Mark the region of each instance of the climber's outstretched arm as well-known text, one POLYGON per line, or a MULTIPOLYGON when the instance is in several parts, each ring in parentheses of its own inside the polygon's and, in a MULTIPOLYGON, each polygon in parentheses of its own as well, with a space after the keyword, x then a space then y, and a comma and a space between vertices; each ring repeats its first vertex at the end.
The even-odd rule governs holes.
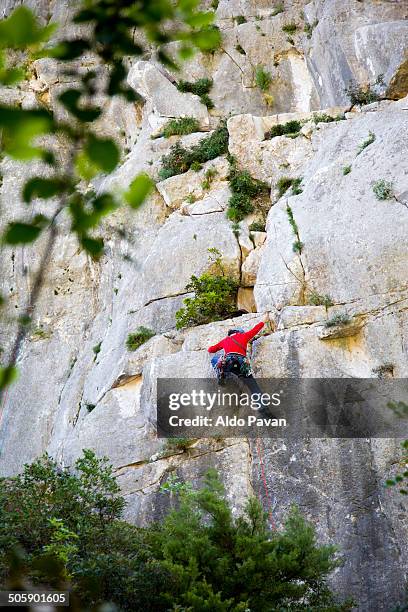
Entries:
POLYGON ((209 347, 208 350, 209 353, 214 353, 222 349, 222 341, 220 341, 220 342, 214 345, 209 347))
POLYGON ((264 323, 265 322, 261 321, 250 330, 244 334, 245 336, 245 340, 248 341, 255 337, 257 333, 261 330, 264 325, 264 323))

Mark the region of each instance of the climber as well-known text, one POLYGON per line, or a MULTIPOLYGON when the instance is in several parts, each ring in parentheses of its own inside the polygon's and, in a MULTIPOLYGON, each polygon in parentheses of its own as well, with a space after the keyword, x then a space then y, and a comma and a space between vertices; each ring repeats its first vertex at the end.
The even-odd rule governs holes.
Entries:
POLYGON ((211 363, 216 372, 219 384, 223 384, 226 374, 234 374, 243 380, 252 393, 262 393, 257 383, 252 374, 251 365, 247 353, 247 343, 265 326, 262 320, 250 330, 246 332, 241 328, 229 329, 227 337, 216 344, 208 348, 208 353, 215 353, 221 350, 225 351, 222 356, 216 356, 211 359, 211 363))

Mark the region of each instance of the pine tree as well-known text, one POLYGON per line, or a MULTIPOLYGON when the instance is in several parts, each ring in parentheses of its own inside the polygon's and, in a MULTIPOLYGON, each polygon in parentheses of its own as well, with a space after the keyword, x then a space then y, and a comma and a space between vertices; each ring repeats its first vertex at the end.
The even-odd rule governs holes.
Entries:
POLYGON ((163 521, 139 528, 120 520, 124 504, 110 464, 85 450, 84 455, 75 463, 75 473, 62 469, 47 455, 26 467, 22 475, 11 479, 0 479, 0 588, 8 588, 16 577, 39 584, 59 588, 70 586, 80 608, 88 608, 110 600, 121 610, 141 609, 145 612, 249 612, 301 611, 339 612, 352 609, 351 602, 337 603, 327 583, 327 577, 339 564, 334 546, 317 545, 314 528, 303 519, 296 508, 292 508, 282 531, 270 532, 265 514, 256 498, 249 499, 242 515, 235 519, 226 500, 224 489, 214 469, 208 472, 200 489, 194 490, 190 484, 171 479, 162 487, 174 503, 163 521))

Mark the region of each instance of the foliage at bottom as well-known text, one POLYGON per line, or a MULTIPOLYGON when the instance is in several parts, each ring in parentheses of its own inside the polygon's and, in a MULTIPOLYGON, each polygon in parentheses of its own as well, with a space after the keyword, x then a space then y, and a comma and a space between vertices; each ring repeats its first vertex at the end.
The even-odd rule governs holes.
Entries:
POLYGON ((125 504, 106 459, 99 459, 88 449, 76 463, 74 472, 61 468, 47 455, 27 466, 21 475, 0 481, 0 585, 3 590, 24 580, 37 584, 69 588, 78 608, 82 609, 111 601, 120 610, 142 609, 146 612, 189 611, 227 612, 294 610, 346 611, 352 608, 351 602, 337 602, 326 581, 329 574, 340 565, 334 546, 317 544, 313 526, 306 522, 295 508, 291 510, 282 531, 269 532, 265 514, 255 498, 249 499, 242 515, 235 519, 225 498, 225 493, 215 471, 208 472, 200 489, 194 491, 189 483, 180 483, 170 477, 160 493, 167 498, 170 509, 162 522, 139 528, 124 522, 121 517, 125 504))

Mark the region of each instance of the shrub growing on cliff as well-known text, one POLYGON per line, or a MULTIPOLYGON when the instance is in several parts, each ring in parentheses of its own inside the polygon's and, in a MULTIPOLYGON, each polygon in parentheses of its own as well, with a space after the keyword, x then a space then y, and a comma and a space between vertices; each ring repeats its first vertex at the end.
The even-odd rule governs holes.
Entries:
POLYGON ((249 214, 254 211, 255 205, 259 199, 264 197, 269 194, 270 188, 268 184, 252 177, 248 171, 237 169, 235 163, 232 163, 231 170, 229 176, 229 183, 232 195, 228 203, 227 217, 232 221, 237 223, 243 220, 249 214))
POLYGON ((292 195, 298 195, 303 192, 300 186, 302 179, 301 177, 294 178, 286 177, 281 177, 277 182, 276 187, 278 191, 278 195, 279 199, 284 193, 286 193, 289 188, 292 187, 292 195))
POLYGON ((345 90, 345 92, 349 97, 352 105, 364 105, 372 103, 380 100, 380 95, 376 92, 374 88, 378 85, 384 85, 383 75, 379 75, 375 81, 371 85, 370 83, 363 85, 356 83, 351 81, 345 90))
POLYGON ((151 338, 155 336, 155 332, 152 330, 143 326, 139 326, 136 332, 130 333, 127 338, 126 342, 126 346, 129 351, 134 351, 151 338))
POLYGON ((328 329, 329 328, 342 325, 348 325, 351 321, 350 316, 345 313, 338 313, 326 321, 325 325, 328 329))
POLYGON ((312 305, 318 306, 321 305, 325 306, 326 310, 330 307, 334 305, 332 298, 327 294, 320 294, 314 291, 312 291, 309 296, 308 299, 308 303, 312 305))
POLYGON ((210 189, 212 183, 217 174, 217 170, 214 168, 208 168, 205 173, 204 175, 204 179, 201 184, 202 188, 202 189, 206 190, 210 189))
POLYGON ((282 31, 288 34, 294 34, 297 30, 297 24, 293 22, 289 23, 282 26, 282 31))
POLYGON ((244 15, 239 15, 235 17, 234 18, 234 19, 237 25, 241 25, 247 22, 247 20, 244 15))
POLYGON ((286 211, 289 223, 292 229, 293 234, 295 239, 292 246, 294 252, 300 255, 302 254, 303 243, 300 239, 299 230, 296 221, 294 217, 293 211, 289 205, 286 206, 286 211))
POLYGON ((227 318, 235 313, 237 309, 236 304, 238 284, 235 280, 225 274, 221 259, 221 253, 215 248, 208 249, 209 255, 209 263, 211 266, 211 271, 203 274, 199 277, 193 275, 189 283, 186 287, 187 291, 195 293, 193 298, 188 297, 183 300, 184 306, 176 312, 176 325, 177 329, 189 326, 202 324, 227 318))
POLYGON ((175 119, 171 120, 165 124, 162 131, 162 135, 166 138, 168 138, 174 135, 184 135, 200 131, 200 125, 198 120, 192 117, 181 117, 183 118, 175 119))
POLYGON ((104 602, 111 602, 122 611, 166 612, 170 610, 208 610, 222 612, 243 612, 248 609, 264 612, 271 610, 307 610, 345 612, 353 607, 351 602, 337 602, 327 584, 327 576, 342 563, 335 556, 335 546, 317 544, 314 528, 293 507, 280 531, 270 532, 265 514, 256 498, 248 499, 242 516, 234 517, 225 497, 225 491, 215 471, 208 472, 200 489, 194 490, 191 483, 181 483, 170 477, 160 490, 161 501, 175 501, 174 505, 161 522, 141 529, 120 520, 124 505, 110 466, 90 451, 84 451, 84 456, 75 463, 76 473, 60 468, 47 456, 25 467, 24 473, 16 478, 0 480, 0 585, 5 588, 10 566, 7 555, 13 551, 13 575, 47 586, 70 589, 75 609, 95 608, 104 602), (24 558, 15 548, 16 544, 25 548, 24 558))
POLYGON ((272 128, 265 133, 264 138, 266 140, 268 140, 278 136, 287 135, 292 135, 290 136, 298 135, 302 126, 301 122, 297 120, 292 120, 284 124, 279 124, 272 126, 272 128))
POLYGON ((370 131, 367 139, 360 144, 357 151, 357 155, 358 155, 366 148, 374 142, 376 138, 374 133, 370 131))
POLYGON ((171 147, 170 152, 161 158, 162 166, 159 172, 160 179, 163 180, 172 176, 184 173, 194 165, 204 163, 228 152, 228 131, 226 127, 225 122, 221 122, 218 128, 208 136, 204 138, 196 145, 188 149, 181 146, 178 142, 171 147))
POLYGON ((394 195, 393 190, 393 186, 392 182, 385 181, 384 179, 380 179, 374 183, 373 187, 373 191, 375 195, 378 200, 386 200, 391 199, 394 195))
POLYGON ((313 120, 315 124, 322 123, 328 123, 341 121, 345 119, 345 115, 338 115, 335 117, 331 117, 333 116, 326 114, 328 113, 318 113, 314 115, 313 116, 313 120))
POLYGON ((249 231, 252 232, 264 232, 266 231, 265 224, 264 222, 257 221, 253 221, 249 226, 249 231))
POLYGON ((258 66, 256 70, 255 77, 256 85, 262 92, 266 92, 269 88, 272 81, 272 78, 269 72, 266 71, 263 66, 258 66))
POLYGON ((200 97, 202 103, 209 109, 213 108, 214 105, 208 94, 211 89, 213 85, 213 80, 206 78, 201 78, 194 82, 182 80, 177 84, 177 89, 184 93, 192 93, 200 97))
POLYGON ((190 281, 186 287, 186 290, 194 293, 194 297, 190 298, 185 298, 183 301, 184 306, 176 312, 176 325, 177 329, 190 326, 199 325, 227 318, 234 314, 237 310, 236 303, 238 283, 230 277, 218 274, 214 275, 209 273, 205 273, 198 277, 193 275, 190 281))

